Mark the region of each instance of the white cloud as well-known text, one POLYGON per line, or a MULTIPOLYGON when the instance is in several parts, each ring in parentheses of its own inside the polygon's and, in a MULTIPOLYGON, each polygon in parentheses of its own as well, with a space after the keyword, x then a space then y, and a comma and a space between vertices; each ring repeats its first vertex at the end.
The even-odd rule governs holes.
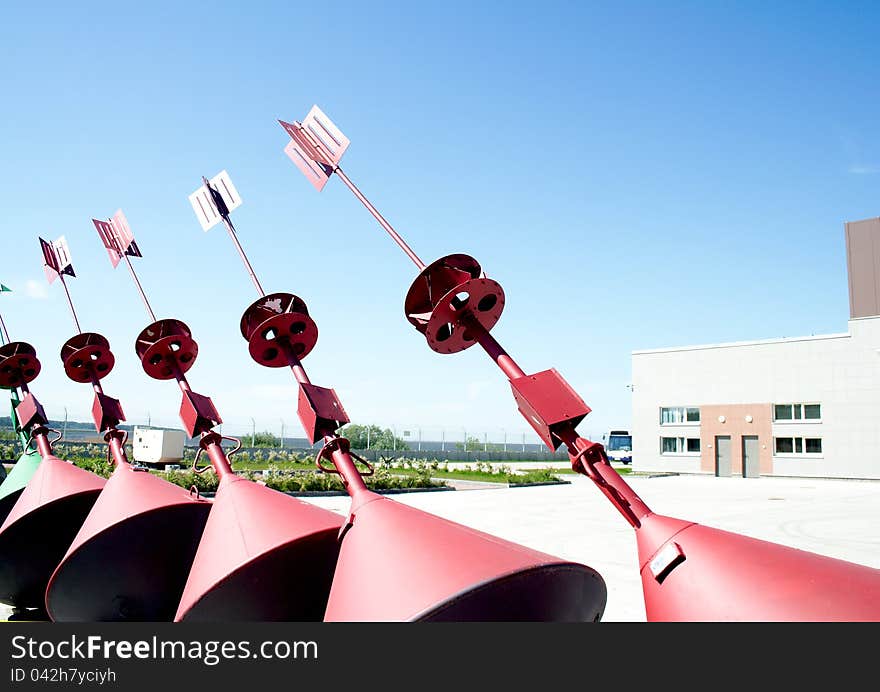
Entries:
POLYGON ((33 280, 27 280, 25 284, 25 294, 29 297, 35 299, 47 299, 49 296, 48 289, 45 283, 33 280))
POLYGON ((851 174, 855 174, 860 175, 869 174, 880 173, 880 166, 874 165, 857 164, 850 166, 849 171, 851 174))

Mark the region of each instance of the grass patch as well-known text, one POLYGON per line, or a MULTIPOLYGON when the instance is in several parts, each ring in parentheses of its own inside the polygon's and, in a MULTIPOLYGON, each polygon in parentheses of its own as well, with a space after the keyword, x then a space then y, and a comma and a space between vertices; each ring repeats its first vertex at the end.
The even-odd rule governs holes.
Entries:
POLYGON ((547 483, 560 481, 555 469, 545 468, 528 471, 524 473, 517 474, 513 474, 508 477, 508 483, 511 485, 524 485, 536 483, 547 483))
MULTIPOLYGON (((628 467, 614 466, 614 468, 619 474, 623 476, 628 475, 633 473, 632 468, 628 467)), ((577 473, 570 468, 564 468, 562 469, 552 469, 555 474, 569 475, 577 473)))

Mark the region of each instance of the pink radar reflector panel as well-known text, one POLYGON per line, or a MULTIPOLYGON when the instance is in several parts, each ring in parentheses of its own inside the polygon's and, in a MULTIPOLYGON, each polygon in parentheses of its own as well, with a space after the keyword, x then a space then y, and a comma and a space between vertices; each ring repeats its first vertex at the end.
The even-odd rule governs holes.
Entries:
POLYGON ((318 191, 322 190, 351 142, 332 121, 315 104, 303 121, 291 123, 279 120, 279 122, 291 138, 284 150, 286 154, 318 191))
POLYGON ((62 274, 66 274, 70 276, 75 277, 71 259, 70 251, 64 236, 62 236, 52 242, 39 238, 44 260, 44 269, 47 279, 50 284, 62 274))
POLYGON ((319 191, 323 189, 330 177, 330 173, 323 164, 318 163, 309 158, 303 149, 295 140, 291 140, 285 147, 284 152, 306 177, 313 186, 319 191))
POLYGON ((134 239, 126 218, 121 209, 116 212, 111 220, 103 221, 92 219, 98 233, 108 253, 111 263, 115 269, 124 254, 135 257, 143 257, 134 239))

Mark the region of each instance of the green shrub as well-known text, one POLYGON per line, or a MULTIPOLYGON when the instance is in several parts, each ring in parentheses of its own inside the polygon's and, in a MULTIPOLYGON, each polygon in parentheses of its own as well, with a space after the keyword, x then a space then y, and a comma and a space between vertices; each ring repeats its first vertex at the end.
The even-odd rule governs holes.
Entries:
POLYGON ((68 460, 73 462, 78 467, 84 469, 104 478, 108 478, 112 473, 115 466, 108 462, 105 457, 97 458, 82 458, 76 457, 68 460))
POLYGON ((556 482, 560 480, 553 472, 551 468, 544 468, 529 471, 525 473, 519 474, 507 473, 507 480, 509 484, 520 484, 546 482, 556 482))
POLYGON ((216 492, 219 482, 217 477, 212 468, 200 473, 196 473, 191 470, 179 470, 161 471, 155 472, 158 476, 174 484, 188 489, 194 486, 201 493, 209 493, 216 492))

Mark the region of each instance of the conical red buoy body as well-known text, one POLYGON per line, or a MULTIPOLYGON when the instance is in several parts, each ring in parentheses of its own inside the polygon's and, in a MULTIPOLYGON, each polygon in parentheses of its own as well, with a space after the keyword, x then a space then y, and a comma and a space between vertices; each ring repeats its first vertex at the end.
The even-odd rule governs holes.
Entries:
POLYGON ((106 482, 103 478, 79 468, 52 455, 45 456, 0 528, 0 602, 23 608, 43 608, 46 587, 52 574, 76 535, 106 482))
POLYGON ((641 527, 636 531, 647 621, 880 621, 880 570, 665 516, 653 514, 643 518, 641 527))
POLYGON ((217 492, 175 617, 176 621, 319 621, 323 616, 339 551, 338 534, 344 518, 337 514, 246 479, 229 476, 222 480, 217 492))
POLYGON ((58 621, 110 621, 117 620, 170 621, 174 615, 212 504, 189 491, 126 463, 118 466, 105 486, 50 580, 45 596, 46 610, 52 619, 58 621))
POLYGON ((447 520, 368 491, 359 495, 353 507, 349 526, 344 536, 326 612, 325 621, 599 621, 606 603, 607 587, 598 572, 584 565, 560 559, 447 520))

